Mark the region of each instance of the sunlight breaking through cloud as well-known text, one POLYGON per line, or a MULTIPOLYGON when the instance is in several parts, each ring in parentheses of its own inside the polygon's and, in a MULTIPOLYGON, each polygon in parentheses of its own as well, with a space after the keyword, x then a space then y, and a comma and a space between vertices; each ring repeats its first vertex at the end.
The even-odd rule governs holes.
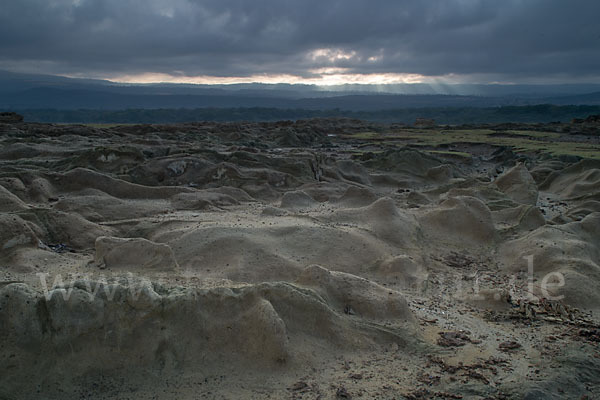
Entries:
POLYGON ((316 75, 309 77, 305 77, 286 74, 266 75, 255 75, 240 77, 198 76, 180 76, 158 73, 148 73, 132 75, 122 75, 105 78, 111 81, 121 83, 140 83, 144 84, 157 83, 179 83, 212 85, 223 84, 257 83, 274 84, 282 83, 291 84, 308 84, 320 86, 347 84, 388 84, 411 83, 424 83, 432 81, 432 78, 416 74, 396 74, 392 73, 374 74, 361 74, 345 73, 346 69, 342 68, 322 68, 309 71, 316 75))

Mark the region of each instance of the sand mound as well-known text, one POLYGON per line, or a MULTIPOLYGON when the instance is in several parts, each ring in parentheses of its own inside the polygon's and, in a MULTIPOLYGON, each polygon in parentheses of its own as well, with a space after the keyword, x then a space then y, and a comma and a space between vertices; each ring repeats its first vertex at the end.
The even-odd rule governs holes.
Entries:
POLYGON ((79 170, 72 173, 79 177, 79 183, 71 182, 67 184, 61 184, 66 177, 57 177, 58 185, 69 194, 61 198, 55 205, 55 209, 70 213, 77 213, 91 221, 101 221, 136 218, 159 214, 172 210, 202 210, 212 207, 223 207, 254 200, 246 192, 237 188, 228 187, 200 190, 184 187, 152 187, 139 185, 115 179, 86 170, 79 170), (99 177, 97 181, 91 182, 86 186, 81 180, 85 177, 92 179, 99 177))
POLYGON ((368 206, 377 200, 377 197, 373 191, 367 188, 363 188, 354 186, 349 186, 341 197, 332 200, 331 202, 339 205, 344 207, 353 208, 368 206))
POLYGON ((303 142, 298 136, 294 130, 290 128, 287 129, 283 128, 274 132, 275 137, 275 141, 278 145, 286 147, 298 147, 302 146, 303 142))
POLYGON ((589 200, 583 202, 575 207, 571 208, 567 213, 568 216, 575 220, 579 220, 582 219, 589 214, 596 212, 600 212, 600 201, 593 200, 589 200))
POLYGON ((463 196, 468 196, 477 198, 486 204, 490 210, 500 210, 506 208, 512 208, 517 207, 520 203, 515 202, 504 193, 498 190, 498 188, 494 185, 489 185, 475 184, 471 187, 462 187, 458 188, 454 187, 449 190, 445 196, 447 198, 463 196))
POLYGON ((267 182, 275 187, 297 186, 300 181, 313 181, 316 177, 317 165, 314 154, 304 151, 300 151, 283 156, 259 154, 255 149, 241 150, 237 150, 229 152, 217 152, 213 150, 204 149, 191 156, 174 155, 152 159, 128 173, 136 183, 151 185, 189 185, 206 188, 227 185, 235 187, 241 187, 250 182, 256 183, 267 182))
POLYGON ((183 157, 180 155, 156 157, 146 161, 144 164, 137 166, 128 172, 134 182, 143 185, 155 186, 162 185, 171 185, 194 182, 198 176, 203 174, 203 170, 214 165, 213 161, 197 156, 194 157, 190 156, 183 157))
POLYGON ((59 191, 54 188, 50 181, 44 178, 40 177, 32 180, 28 184, 28 196, 31 200, 44 203, 49 201, 52 198, 56 198, 59 192, 59 191))
POLYGON ((2 228, 0 231, 0 246, 2 258, 4 258, 11 255, 14 251, 24 247, 37 247, 39 243, 39 240, 27 222, 20 217, 16 215, 0 214, 0 225, 2 228))
POLYGON ((340 176, 344 179, 354 182, 367 185, 371 182, 368 171, 361 165, 352 161, 348 160, 341 161, 337 161, 335 165, 340 176))
POLYGON ((563 199, 578 200, 592 199, 596 200, 600 200, 600 161, 596 160, 583 160, 562 170, 550 174, 540 186, 539 189, 559 194, 563 199))
POLYGON ((98 237, 95 242, 96 252, 94 262, 96 267, 120 270, 147 270, 170 271, 178 268, 172 249, 166 244, 152 242, 142 238, 130 238, 98 237))
POLYGON ((279 217, 283 216, 288 215, 288 211, 282 209, 278 207, 268 206, 266 206, 261 212, 262 217, 263 216, 272 217, 279 217))
POLYGON ((370 232, 378 239, 401 246, 410 246, 417 238, 417 224, 414 218, 410 214, 400 212, 391 198, 384 197, 380 199, 368 206, 354 209, 342 209, 337 211, 330 216, 323 217, 324 219, 332 221, 356 224, 362 228, 370 232))
POLYGON ((256 199, 262 200, 270 202, 274 202, 281 198, 281 193, 277 191, 274 187, 267 183, 245 183, 239 188, 248 193, 248 195, 256 199))
POLYGON ((410 191, 406 197, 407 205, 412 208, 417 208, 423 205, 426 205, 431 203, 432 201, 427 195, 419 191, 410 191))
POLYGON ((313 182, 304 184, 298 188, 306 193, 315 200, 319 202, 324 202, 331 201, 335 199, 340 197, 351 185, 345 182, 340 182, 335 181, 331 182, 313 182))
POLYGON ((27 188, 23 181, 20 177, 16 176, 5 176, 0 178, 0 185, 4 187, 7 191, 15 195, 20 199, 25 202, 29 200, 26 195, 27 191, 27 188))
POLYGON ((77 214, 71 214, 53 210, 42 210, 44 209, 25 213, 21 217, 29 221, 38 228, 37 236, 47 244, 63 244, 72 249, 81 250, 92 249, 95 245, 96 239, 100 236, 109 236, 115 233, 114 229, 91 222, 83 218, 77 214))
POLYGON ((41 146, 37 145, 24 143, 13 143, 3 146, 0 150, 0 159, 5 160, 13 160, 33 158, 44 155, 47 153, 38 148, 41 146))
POLYGON ((600 246, 600 213, 592 213, 579 222, 574 222, 558 226, 547 225, 539 228, 520 238, 504 243, 499 249, 499 257, 505 269, 512 272, 523 271, 527 272, 528 264, 524 257, 533 256, 534 275, 537 279, 535 287, 535 295, 544 297, 564 295, 564 301, 569 304, 588 309, 597 309, 600 302, 600 246), (541 285, 545 276, 548 276, 548 288, 546 293, 542 292, 541 285), (553 273, 561 273, 564 277, 564 287, 561 283, 553 273))
POLYGON ((204 191, 197 191, 197 192, 177 194, 170 198, 172 207, 178 210, 202 210, 214 206, 220 207, 240 204, 234 198, 228 195, 216 192, 204 191))
POLYGON ((76 168, 64 174, 58 174, 51 177, 51 183, 62 191, 74 192, 84 189, 95 189, 111 196, 123 199, 163 199, 168 198, 179 193, 191 192, 193 189, 182 187, 149 187, 136 184, 117 179, 101 173, 82 168, 76 168))
MULTIPOLYGON (((31 346, 33 351, 37 350, 39 345, 39 339, 43 333, 43 328, 40 323, 40 317, 37 305, 39 294, 28 286, 20 283, 12 283, 0 289, 0 322, 0 336, 4 340, 11 338, 16 345, 27 347, 31 346)), ((5 350, 4 345, 0 349, 5 350)))
POLYGON ((87 150, 75 156, 65 160, 66 167, 69 169, 80 167, 110 173, 123 173, 145 161, 145 157, 141 150, 133 147, 125 146, 115 146, 109 148, 99 147, 87 150))
POLYGON ((462 196, 448 199, 441 203, 438 209, 434 209, 419 217, 419 221, 422 227, 423 232, 432 239, 446 243, 460 243, 464 245, 488 245, 493 243, 496 236, 496 233, 489 208, 480 200, 473 197, 462 196))
POLYGON ((385 259, 376 265, 371 271, 374 274, 384 282, 393 282, 403 288, 418 289, 424 287, 428 275, 424 267, 415 261, 414 258, 407 255, 400 255, 385 259))
POLYGON ((279 222, 272 226, 260 223, 253 226, 209 227, 200 226, 185 232, 174 230, 154 235, 149 238, 162 243, 167 243, 175 250, 178 263, 182 268, 200 272, 205 276, 242 282, 275 281, 279 280, 294 281, 306 265, 313 264, 328 265, 329 268, 350 273, 358 273, 389 251, 388 245, 360 229, 348 229, 343 231, 320 224, 305 222, 292 217, 278 217, 279 222))
POLYGON ((416 176, 425 176, 429 169, 440 166, 443 162, 437 158, 425 153, 412 149, 404 148, 397 150, 389 150, 379 155, 375 158, 364 163, 369 168, 385 171, 400 173, 407 173, 416 176))
POLYGON ((222 187, 211 189, 207 189, 206 192, 211 193, 216 193, 228 196, 232 198, 237 202, 242 203, 248 202, 252 202, 256 201, 252 197, 248 195, 248 193, 241 189, 227 186, 222 186, 222 187))
POLYGON ((158 214, 163 214, 171 210, 173 206, 170 200, 119 199, 96 190, 85 190, 74 196, 70 196, 62 199, 55 203, 54 209, 69 213, 75 213, 80 215, 86 219, 93 222, 108 222, 118 220, 126 220, 145 217, 158 214))
POLYGON ((314 288, 329 304, 346 313, 355 314, 368 319, 413 321, 412 315, 404 298, 399 292, 385 288, 369 280, 343 272, 330 271, 317 265, 313 265, 306 268, 295 283, 314 288))
POLYGON ((564 169, 566 165, 565 163, 559 160, 553 159, 543 161, 531 168, 530 172, 536 183, 540 185, 553 173, 560 170, 564 169))
POLYGON ((266 186, 272 189, 287 189, 300 186, 300 181, 291 174, 264 167, 250 168, 242 168, 234 164, 224 162, 218 164, 203 171, 203 175, 194 180, 194 185, 206 188, 215 188, 223 186, 228 186, 242 189, 255 198, 262 198, 261 194, 262 190, 257 188, 261 188, 266 186))
POLYGON ((2 390, 11 393, 24 381, 10 381, 11 375, 16 373, 30 381, 28 387, 40 384, 46 379, 57 379, 57 372, 76 362, 78 369, 70 369, 69 378, 75 378, 89 372, 112 372, 120 370, 125 376, 136 374, 129 369, 143 367, 157 373, 166 373, 185 367, 205 367, 225 358, 238 362, 245 360, 266 365, 287 359, 289 349, 285 325, 269 301, 260 296, 257 289, 238 291, 226 289, 199 292, 183 291, 157 294, 152 285, 130 288, 117 285, 102 285, 96 282, 79 282, 72 288, 51 290, 47 299, 36 294, 23 285, 10 285, 2 289, 0 335, 4 344, 2 351, 4 357, 8 351, 18 355, 19 367, 3 366, 2 390), (36 354, 48 352, 66 353, 52 360, 51 365, 40 365, 35 362, 36 354))
MULTIPOLYGON (((329 352, 341 348, 355 349, 395 343, 402 346, 415 342, 413 318, 403 298, 398 294, 356 277, 326 272, 310 268, 305 277, 328 277, 328 281, 310 282, 315 291, 284 283, 264 284, 234 288, 192 289, 177 288, 167 289, 147 282, 111 284, 86 281, 75 282, 73 286, 54 288, 44 297, 23 284, 10 284, 0 290, 0 336, 3 344, 0 350, 3 360, 11 353, 17 357, 2 366, 0 394, 36 387, 54 379, 70 365, 78 365, 77 369, 70 368, 68 379, 73 379, 88 373, 120 372, 125 377, 135 375, 140 367, 154 374, 166 374, 188 368, 231 368, 231 362, 238 366, 276 367, 282 363, 314 357, 314 352, 329 352), (351 308, 343 309, 346 289, 352 290, 355 310, 376 317, 381 316, 388 320, 385 326, 374 323, 366 324, 352 315, 351 308), (40 353, 62 354, 43 363, 36 362, 40 353), (391 314, 382 316, 380 306, 388 309, 391 314), (20 388, 26 380, 30 384, 20 388)), ((63 375, 63 385, 69 384, 63 375)))
POLYGON ((444 183, 449 181, 454 178, 458 178, 462 175, 457 173, 456 169, 452 166, 447 164, 441 164, 443 165, 436 166, 431 168, 426 171, 425 176, 430 180, 439 183, 444 183))
POLYGON ((12 177, 5 187, 22 200, 27 203, 47 203, 51 198, 55 198, 59 193, 47 179, 40 177, 36 174, 32 173, 24 173, 22 174, 18 174, 18 177, 12 177))
POLYGON ((537 187, 535 181, 527 169, 522 163, 518 163, 517 165, 501 175, 495 181, 496 186, 503 192, 507 194, 511 199, 517 202, 534 205, 537 203, 538 195, 537 187))
POLYGON ((523 205, 513 208, 508 208, 492 212, 492 217, 497 228, 503 230, 509 230, 511 233, 529 231, 536 229, 546 224, 545 219, 539 208, 529 205, 523 205))
POLYGON ((280 206, 281 208, 298 210, 299 209, 303 209, 310 208, 318 203, 304 191, 299 190, 297 191, 289 191, 284 194, 281 200, 280 206))
POLYGON ((405 148, 397 150, 388 150, 364 162, 364 165, 374 172, 371 173, 371 181, 373 186, 383 188, 415 188, 440 184, 451 182, 456 178, 464 176, 455 165, 446 163, 441 160, 426 153, 411 149, 405 148))
POLYGON ((20 211, 24 210, 28 208, 28 206, 16 196, 7 190, 7 189, 0 185, 0 212, 11 212, 20 211))
POLYGON ((0 178, 0 182, 2 186, 21 200, 26 203, 46 203, 51 198, 55 198, 59 194, 53 187, 47 179, 39 177, 38 174, 30 172, 25 172, 23 173, 19 173, 14 176, 0 178))
POLYGON ((177 254, 178 262, 183 268, 204 273, 205 276, 239 282, 259 282, 264 281, 291 280, 299 273, 301 261, 294 251, 290 251, 287 239, 274 237, 273 233, 268 233, 259 229, 245 229, 241 231, 237 229, 217 228, 208 228, 194 231, 170 242, 173 247, 179 249, 177 254))

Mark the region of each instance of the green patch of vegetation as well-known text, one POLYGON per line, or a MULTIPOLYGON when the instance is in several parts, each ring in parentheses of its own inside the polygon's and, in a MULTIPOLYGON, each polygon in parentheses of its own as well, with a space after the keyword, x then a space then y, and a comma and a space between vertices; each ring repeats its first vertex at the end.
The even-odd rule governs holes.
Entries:
MULTIPOLYGON (((517 152, 538 152, 551 154, 555 156, 570 155, 586 158, 600 159, 600 146, 571 142, 552 140, 539 140, 543 139, 557 139, 561 135, 553 132, 523 131, 495 131, 487 129, 452 130, 431 130, 403 129, 381 135, 374 133, 355 135, 353 138, 367 141, 385 139, 381 144, 390 145, 405 145, 408 141, 411 146, 436 147, 459 143, 468 144, 485 144, 495 146, 506 146, 517 152), (506 133, 505 137, 500 133, 506 133)), ((431 152, 437 152, 437 154, 453 154, 457 156, 469 156, 468 153, 442 150, 425 150, 431 152)))
POLYGON ((375 154, 381 154, 385 152, 384 150, 364 150, 352 149, 351 148, 350 153, 358 155, 370 153, 375 154))
POLYGON ((505 131, 505 133, 512 135, 516 135, 527 136, 535 138, 556 138, 560 137, 560 134, 555 132, 532 131, 517 131, 511 130, 509 131, 505 131))
POLYGON ((564 155, 580 156, 578 157, 593 159, 600 159, 600 146, 593 146, 588 144, 569 142, 544 142, 549 144, 541 151, 557 156, 564 155))
POLYGON ((359 133, 355 133, 348 135, 344 135, 347 137, 355 139, 360 139, 365 140, 379 138, 383 136, 379 133, 375 132, 357 132, 359 133))
POLYGON ((455 151, 443 150, 427 150, 428 153, 435 154, 453 156, 464 158, 471 158, 472 156, 471 154, 464 152, 455 151))

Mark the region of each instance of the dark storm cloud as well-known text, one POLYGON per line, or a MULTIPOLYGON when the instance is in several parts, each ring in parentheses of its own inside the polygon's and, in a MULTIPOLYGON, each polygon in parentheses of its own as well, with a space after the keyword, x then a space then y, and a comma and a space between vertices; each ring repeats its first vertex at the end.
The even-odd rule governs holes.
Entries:
POLYGON ((319 68, 346 68, 348 73, 411 73, 435 76, 450 74, 468 75, 485 74, 508 80, 525 79, 529 77, 560 76, 567 80, 584 77, 597 78, 600 67, 600 25, 596 22, 600 11, 600 1, 527 0, 481 1, 471 0, 387 0, 373 1, 343 0, 253 0, 5 0, 0 9, 0 68, 36 70, 40 72, 86 75, 155 72, 186 75, 246 76, 257 74, 291 74, 310 77, 319 68))

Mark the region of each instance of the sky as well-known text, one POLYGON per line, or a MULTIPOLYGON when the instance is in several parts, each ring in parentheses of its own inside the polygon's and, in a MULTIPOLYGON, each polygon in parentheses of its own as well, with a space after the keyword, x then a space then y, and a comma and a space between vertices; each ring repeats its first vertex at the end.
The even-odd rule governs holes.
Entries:
POLYGON ((247 0, 2 0, 0 9, 0 69, 18 72, 107 79, 120 82, 180 82, 218 84, 250 82, 279 83, 298 83, 324 85, 351 83, 379 84, 394 83, 600 83, 600 0, 590 0, 247 0))

